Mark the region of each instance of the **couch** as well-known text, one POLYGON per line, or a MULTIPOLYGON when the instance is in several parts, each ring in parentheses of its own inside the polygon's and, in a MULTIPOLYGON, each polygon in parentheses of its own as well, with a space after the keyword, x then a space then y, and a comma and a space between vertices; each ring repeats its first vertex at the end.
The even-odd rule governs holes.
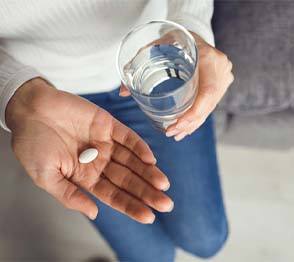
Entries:
POLYGON ((213 26, 215 34, 216 46, 227 54, 234 64, 235 81, 220 104, 216 113, 216 119, 219 137, 219 142, 227 144, 266 148, 288 149, 294 147, 294 21, 293 17, 294 11, 294 1, 273 0, 265 1, 246 1, 242 0, 226 1, 216 0, 213 26))

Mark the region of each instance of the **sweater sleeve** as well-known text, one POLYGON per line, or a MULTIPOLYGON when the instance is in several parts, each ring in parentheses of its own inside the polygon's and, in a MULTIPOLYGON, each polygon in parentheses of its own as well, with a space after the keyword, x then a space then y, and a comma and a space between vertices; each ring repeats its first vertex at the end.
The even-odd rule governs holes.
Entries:
POLYGON ((5 113, 6 107, 10 99, 18 88, 24 83, 29 80, 36 77, 41 76, 41 74, 31 67, 26 65, 24 65, 18 62, 6 53, 0 48, 0 126, 6 130, 10 131, 5 122, 5 113))
POLYGON ((214 41, 214 37, 211 25, 211 20, 213 13, 213 0, 167 0, 168 6, 168 10, 167 19, 175 22, 183 26, 190 31, 194 32, 200 36, 208 43, 213 46, 215 45, 214 41))

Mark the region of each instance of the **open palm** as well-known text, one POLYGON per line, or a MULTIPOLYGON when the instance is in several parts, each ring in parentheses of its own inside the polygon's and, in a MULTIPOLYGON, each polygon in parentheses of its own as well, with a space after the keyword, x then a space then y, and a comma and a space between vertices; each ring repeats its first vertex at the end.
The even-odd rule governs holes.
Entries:
POLYGON ((68 208, 78 210, 93 219, 96 217, 98 210, 94 202, 87 193, 91 194, 106 204, 142 223, 152 223, 155 218, 151 208, 163 212, 170 211, 174 203, 160 190, 166 190, 169 186, 168 178, 154 165, 156 161, 147 144, 134 132, 112 117, 109 113, 93 104, 77 96, 52 89, 47 95, 39 99, 34 105, 34 109, 25 115, 22 113, 21 121, 17 121, 17 124, 11 124, 12 136, 12 145, 15 153, 27 172, 36 184, 55 197, 68 208), (99 155, 95 160, 87 164, 82 164, 78 162, 79 153, 90 147, 98 148, 99 155))

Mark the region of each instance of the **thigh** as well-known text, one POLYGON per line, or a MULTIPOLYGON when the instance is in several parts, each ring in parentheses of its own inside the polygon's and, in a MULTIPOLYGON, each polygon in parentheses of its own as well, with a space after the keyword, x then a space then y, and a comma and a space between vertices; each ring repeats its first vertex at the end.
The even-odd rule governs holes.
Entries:
MULTIPOLYGON (((102 203, 98 200, 94 198, 99 208, 99 214, 96 220, 92 222, 93 224, 101 233, 114 250, 119 260, 119 261, 138 262, 136 261, 157 262, 170 262, 174 261, 175 249, 173 242, 162 228, 158 220, 153 225, 143 225, 118 212, 102 203)), ((128 113, 121 109, 126 108, 132 112, 134 112, 135 104, 129 99, 123 99, 119 98, 117 90, 112 92, 93 95, 87 95, 83 97, 100 106, 108 111, 112 114, 117 111, 128 113)), ((114 117, 118 117, 115 114, 114 117)))
POLYGON ((172 213, 168 214, 160 214, 160 220, 171 237, 177 245, 190 252, 202 257, 208 257, 213 255, 220 249, 227 237, 227 223, 222 196, 221 187, 218 169, 213 128, 213 120, 210 116, 202 127, 190 136, 179 142, 172 140, 162 139, 159 147, 157 142, 154 148, 158 156, 158 166, 168 175, 171 182, 171 187, 168 193, 175 202, 175 207, 172 213))
POLYGON ((99 208, 99 214, 95 221, 92 221, 93 225, 96 227, 113 249, 115 252, 119 261, 138 262, 170 262, 174 261, 175 251, 174 245, 168 235, 164 231, 158 221, 157 221, 150 225, 143 225, 116 211, 97 200, 96 201, 99 208))
POLYGON ((163 133, 154 129, 147 118, 136 105, 134 101, 130 98, 119 98, 114 95, 113 100, 112 114, 121 121, 141 135, 145 141, 149 144, 157 159, 157 164, 162 171, 169 177, 171 183, 171 187, 168 193, 175 202, 175 207, 172 213, 157 214, 161 224, 165 230, 177 245, 197 255, 205 257, 209 256, 220 248, 227 236, 227 222, 223 202, 219 175, 218 170, 214 136, 213 129, 213 120, 210 116, 202 127, 195 132, 190 136, 179 142, 171 138, 167 138, 163 133))

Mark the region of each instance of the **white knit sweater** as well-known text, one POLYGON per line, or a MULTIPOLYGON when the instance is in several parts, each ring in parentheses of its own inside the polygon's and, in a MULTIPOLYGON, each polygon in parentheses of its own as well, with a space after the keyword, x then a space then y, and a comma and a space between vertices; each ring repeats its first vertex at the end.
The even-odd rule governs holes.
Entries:
POLYGON ((94 93, 109 91, 117 87, 120 81, 115 66, 116 51, 121 38, 134 26, 151 20, 166 19, 174 21, 199 34, 208 42, 213 45, 214 41, 210 23, 213 10, 213 0, 0 0, 0 125, 7 129, 5 122, 5 110, 7 103, 19 86, 30 79, 38 76, 42 76, 54 84, 56 88, 77 94, 94 93))

